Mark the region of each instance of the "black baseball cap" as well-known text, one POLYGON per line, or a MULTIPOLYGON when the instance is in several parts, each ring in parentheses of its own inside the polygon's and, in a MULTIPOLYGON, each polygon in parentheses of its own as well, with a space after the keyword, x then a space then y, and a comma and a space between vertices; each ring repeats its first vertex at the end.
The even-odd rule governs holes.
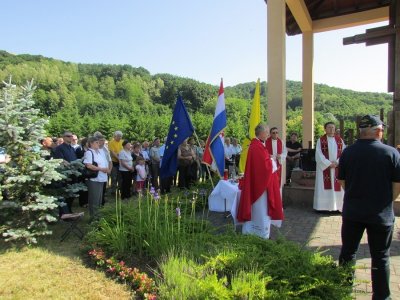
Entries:
POLYGON ((387 125, 383 123, 378 116, 374 115, 366 115, 362 117, 359 124, 359 128, 366 128, 373 127, 381 125, 385 126, 387 125))

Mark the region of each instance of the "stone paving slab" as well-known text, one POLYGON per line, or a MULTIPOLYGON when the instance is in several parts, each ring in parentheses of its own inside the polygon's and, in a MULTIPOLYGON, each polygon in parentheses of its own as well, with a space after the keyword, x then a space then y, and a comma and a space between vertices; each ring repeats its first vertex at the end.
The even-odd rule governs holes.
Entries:
MULTIPOLYGON (((341 238, 340 234, 341 226, 341 215, 337 213, 319 213, 307 208, 286 207, 285 212, 285 219, 281 228, 272 227, 271 238, 274 239, 280 234, 284 235, 287 239, 306 245, 309 249, 323 251, 326 255, 331 255, 337 262, 340 251, 341 245, 341 238)), ((356 273, 355 298, 360 300, 367 299, 371 299, 370 268, 371 264, 366 232, 362 239, 357 255, 356 273)), ((395 228, 393 236, 391 251, 391 287, 392 299, 400 299, 400 219, 396 218, 395 228)))

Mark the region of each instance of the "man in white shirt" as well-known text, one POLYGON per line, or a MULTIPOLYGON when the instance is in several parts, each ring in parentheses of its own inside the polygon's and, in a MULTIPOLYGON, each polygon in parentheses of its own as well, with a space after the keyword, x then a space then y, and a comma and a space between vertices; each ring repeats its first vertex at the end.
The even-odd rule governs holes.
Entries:
POLYGON ((224 146, 225 164, 225 170, 226 168, 229 172, 229 175, 231 175, 233 171, 234 167, 234 160, 233 155, 234 157, 234 149, 232 144, 230 138, 226 137, 225 140, 224 146))
POLYGON ((232 141, 234 160, 235 165, 237 172, 239 169, 239 161, 242 150, 242 148, 240 144, 238 144, 238 140, 235 138, 233 138, 232 141))
POLYGON ((71 145, 75 150, 79 147, 78 140, 78 139, 77 135, 73 134, 72 136, 71 145))
MULTIPOLYGON (((99 150, 102 151, 107 159, 109 166, 109 172, 107 173, 108 177, 111 175, 111 170, 112 172, 113 165, 110 153, 106 146, 105 145, 106 140, 104 136, 103 136, 101 132, 98 131, 94 133, 94 137, 97 137, 99 142, 99 150)), ((103 195, 102 204, 104 207, 105 201, 105 194, 107 186, 107 184, 104 184, 103 191, 103 195)))
POLYGON ((155 189, 159 189, 159 181, 160 159, 159 151, 160 145, 160 139, 156 137, 150 150, 149 155, 151 160, 152 180, 152 184, 155 189))
POLYGON ((279 137, 279 132, 277 127, 272 127, 270 130, 270 136, 266 141, 266 147, 271 156, 272 159, 277 163, 279 178, 281 178, 281 187, 284 182, 285 181, 282 175, 282 169, 285 162, 286 162, 287 150, 285 145, 279 137))

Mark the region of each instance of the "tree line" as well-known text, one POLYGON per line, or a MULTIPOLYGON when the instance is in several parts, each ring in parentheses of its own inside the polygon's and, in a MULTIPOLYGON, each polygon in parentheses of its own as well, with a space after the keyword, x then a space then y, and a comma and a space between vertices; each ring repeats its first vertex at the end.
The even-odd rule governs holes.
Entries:
MULTIPOLYGON (((143 140, 166 136, 177 94, 181 93, 198 136, 205 139, 209 133, 217 100, 218 86, 204 83, 192 79, 166 74, 152 74, 144 68, 127 65, 92 64, 80 64, 61 61, 37 55, 14 55, 0 50, 0 79, 5 80, 11 75, 14 83, 21 86, 28 80, 34 79, 37 88, 34 95, 35 107, 39 109, 43 118, 50 118, 46 129, 49 135, 58 136, 65 130, 71 130, 79 136, 86 136, 98 130, 110 137, 115 130, 122 130, 126 138, 134 140, 143 140)), ((355 116, 370 113, 378 113, 381 108, 386 112, 392 108, 392 96, 384 93, 357 92, 328 86, 321 84, 315 84, 315 114, 316 136, 322 135, 322 125, 327 121, 345 120, 346 127, 354 127, 355 116)), ((225 135, 242 139, 246 136, 248 129, 248 119, 256 82, 248 82, 225 88, 225 97, 228 122, 225 135)), ((301 134, 302 110, 302 91, 301 82, 287 81, 287 132, 295 131, 301 134)), ((267 82, 261 82, 262 120, 267 121, 267 82)))

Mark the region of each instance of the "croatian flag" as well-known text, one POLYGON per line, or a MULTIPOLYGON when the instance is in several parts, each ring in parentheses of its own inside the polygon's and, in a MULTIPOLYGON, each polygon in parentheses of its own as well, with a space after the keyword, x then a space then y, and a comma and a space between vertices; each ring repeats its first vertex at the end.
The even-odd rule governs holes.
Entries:
POLYGON ((223 177, 225 165, 224 146, 224 130, 226 126, 227 122, 225 105, 224 94, 223 82, 221 78, 220 90, 219 90, 218 99, 215 112, 212 126, 205 148, 203 158, 203 162, 208 165, 211 166, 214 162, 216 166, 216 169, 220 177, 223 177))

